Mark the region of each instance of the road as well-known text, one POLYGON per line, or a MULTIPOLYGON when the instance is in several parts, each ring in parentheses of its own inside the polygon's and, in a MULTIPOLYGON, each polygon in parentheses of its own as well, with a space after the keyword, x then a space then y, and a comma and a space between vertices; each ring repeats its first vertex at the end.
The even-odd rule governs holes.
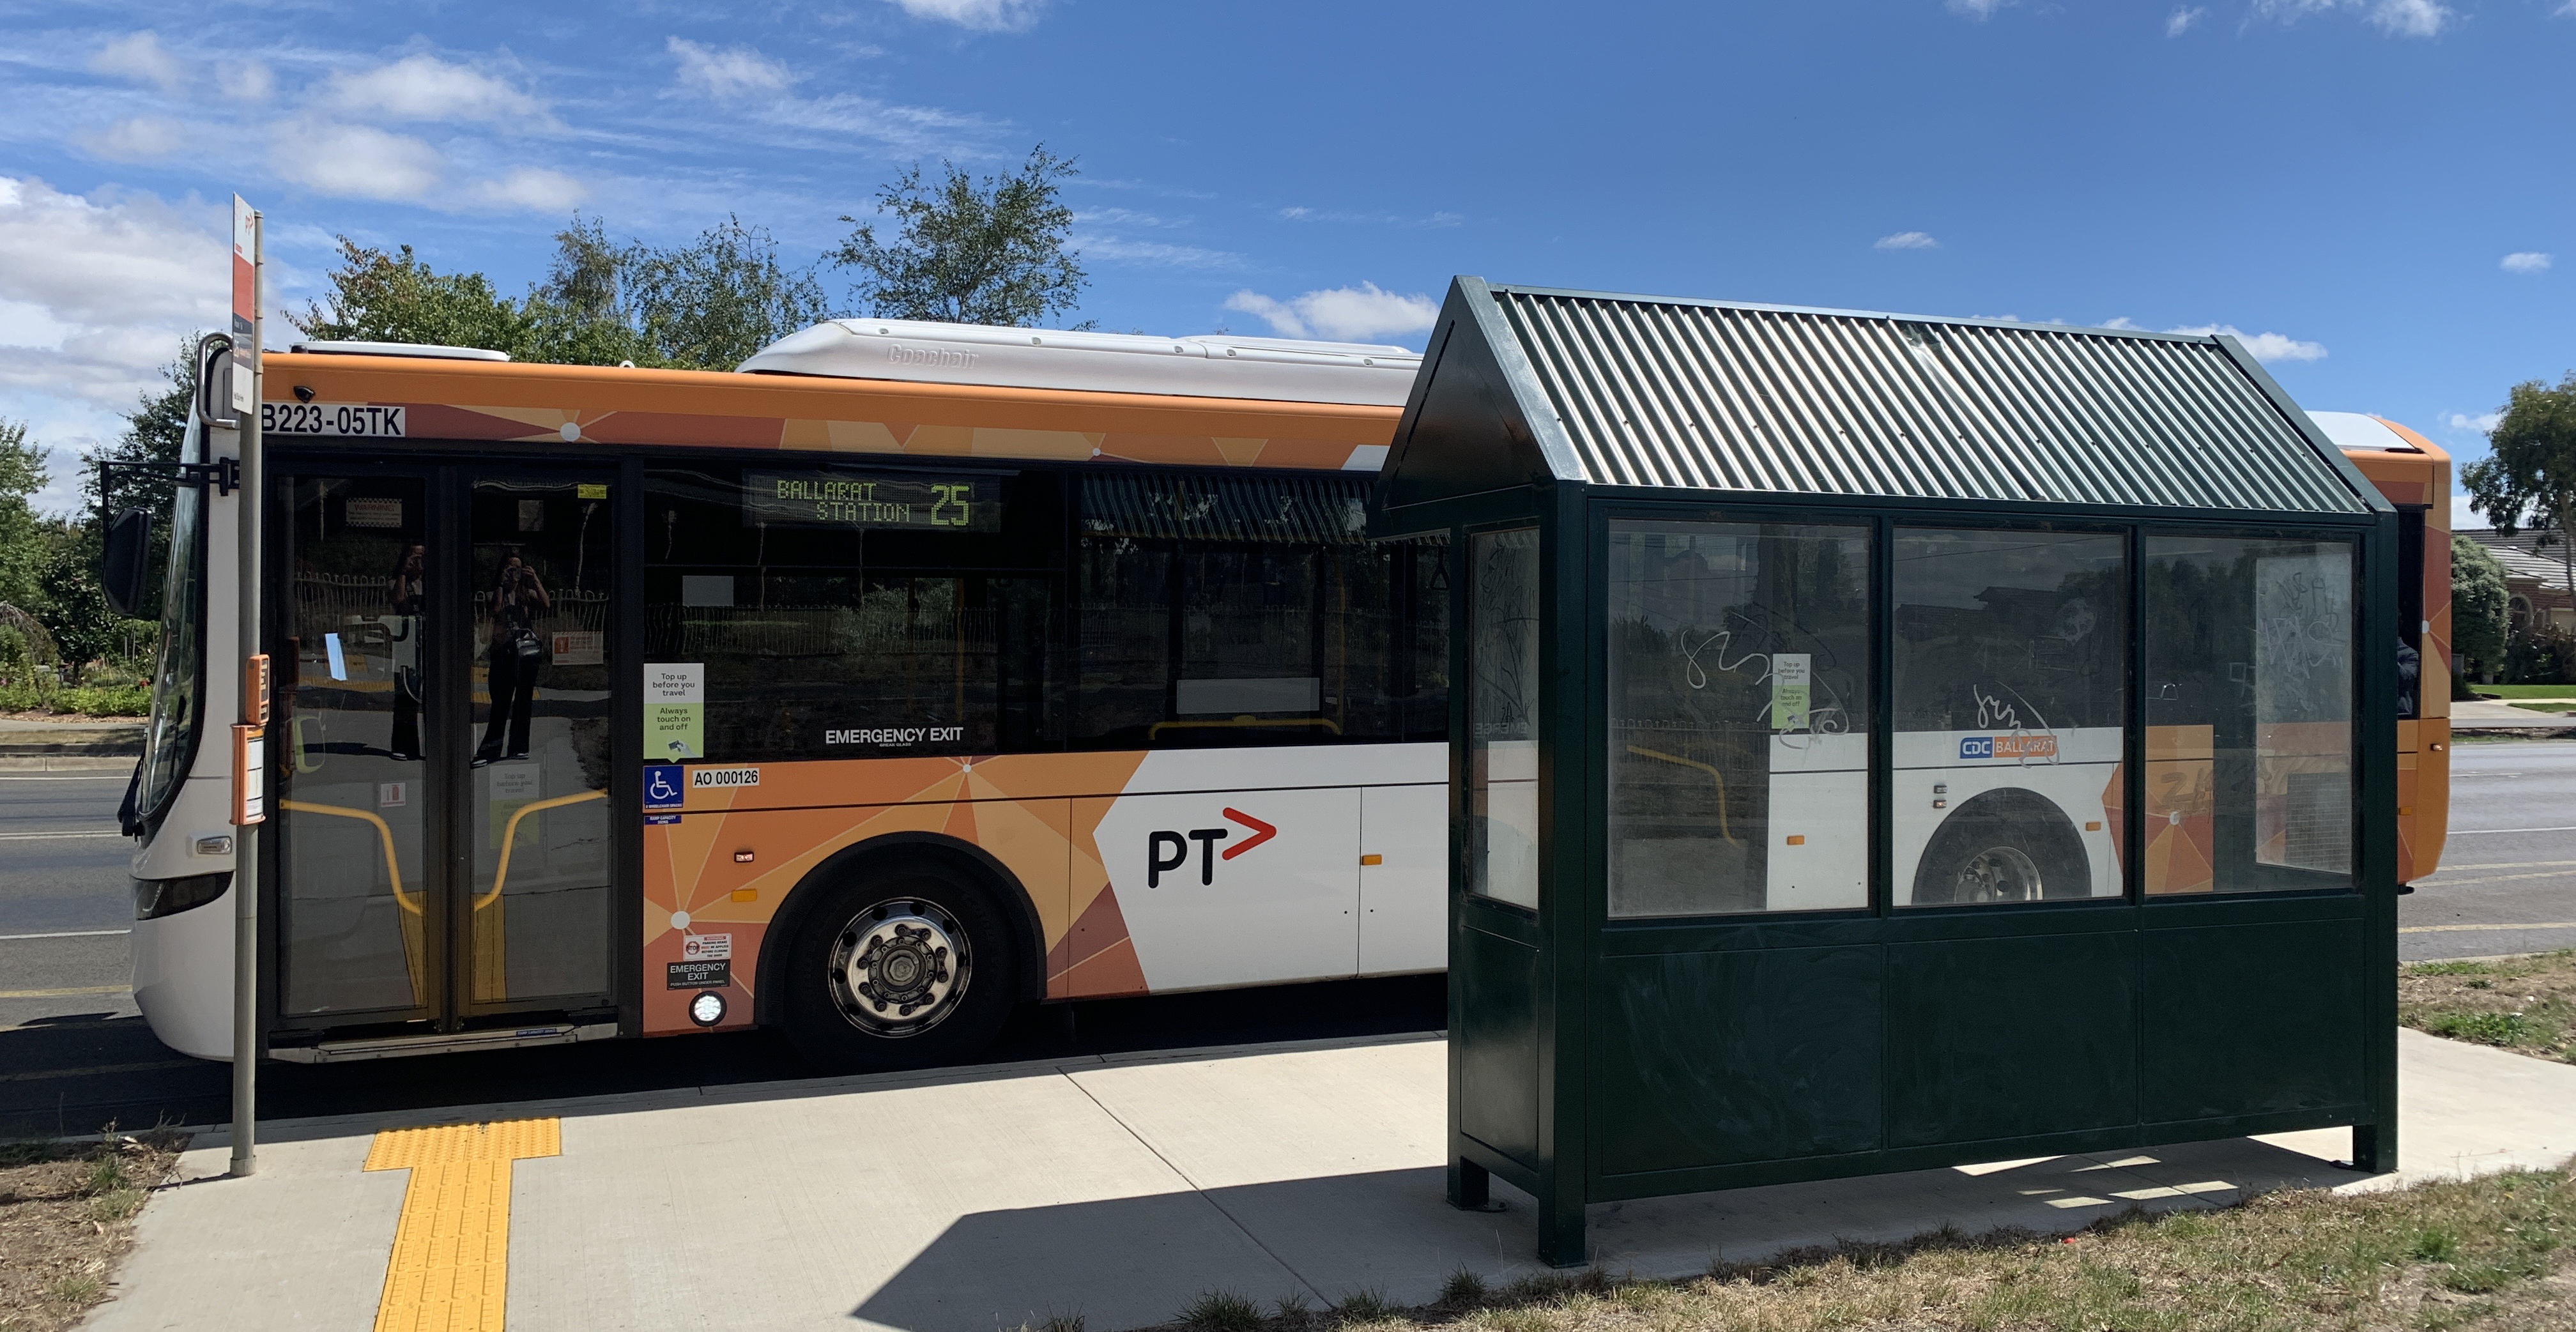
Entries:
MULTIPOLYGON (((226 1070, 171 1053, 151 1038, 127 996, 128 844, 111 834, 124 775, 0 775, 0 985, 0 1137, 92 1131, 112 1119, 124 1126, 221 1121, 228 1111, 226 1070)), ((2400 901, 2400 956, 2415 960, 2576 947, 2576 741, 2464 743, 2454 753, 2453 831, 2442 870, 2400 901)), ((774 1035, 744 1034, 440 1057, 434 1078, 410 1059, 321 1068, 270 1064, 263 1069, 263 1115, 283 1117, 799 1078, 812 1072, 774 1035)), ((1060 1011, 1029 1012, 1014 1021, 991 1056, 994 1060, 1437 1028, 1443 1021, 1443 987, 1435 977, 1083 1003, 1069 1025, 1060 1011)))
POLYGON ((2576 948, 2576 741, 2471 741, 2455 744, 2452 756, 2451 829, 2438 873, 2415 883, 2416 892, 2400 899, 2400 956, 2408 961, 2576 948), (2536 922, 2556 928, 2530 928, 2536 922))

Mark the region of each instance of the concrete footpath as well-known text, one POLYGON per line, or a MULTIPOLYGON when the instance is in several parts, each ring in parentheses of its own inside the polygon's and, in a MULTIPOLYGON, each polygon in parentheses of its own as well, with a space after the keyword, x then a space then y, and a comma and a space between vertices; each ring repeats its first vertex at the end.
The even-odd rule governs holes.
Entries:
MULTIPOLYGON (((140 1218, 140 1244, 90 1328, 103 1332, 190 1327, 501 1327, 523 1331, 878 1326, 915 1332, 992 1332, 1077 1314, 1096 1332, 1163 1323, 1205 1290, 1328 1304, 1358 1289, 1423 1303, 1461 1266, 1498 1279, 1537 1269, 1529 1200, 1496 1183, 1502 1211, 1462 1214, 1442 1201, 1443 1044, 1427 1037, 1212 1050, 501 1106, 438 1115, 264 1124, 258 1176, 227 1181, 222 1135, 204 1135, 140 1218)), ((2576 1069, 2401 1031, 2401 1172, 2369 1180, 2330 1164, 2350 1151, 2342 1130, 1754 1189, 1593 1208, 1596 1260, 1609 1271, 1675 1277, 1835 1239, 1900 1239, 1938 1228, 2070 1230, 2126 1208, 2210 1207, 2283 1186, 2381 1187, 2415 1178, 2559 1163, 2576 1152, 2576 1069)))

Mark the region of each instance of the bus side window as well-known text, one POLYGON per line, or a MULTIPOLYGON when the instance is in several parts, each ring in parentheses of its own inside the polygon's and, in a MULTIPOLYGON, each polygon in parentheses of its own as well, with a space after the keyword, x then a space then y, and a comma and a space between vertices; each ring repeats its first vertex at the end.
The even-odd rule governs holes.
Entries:
POLYGON ((1445 692, 1432 719, 1417 695, 1446 681, 1420 681, 1422 659, 1436 657, 1445 676, 1445 635, 1438 620, 1429 627, 1437 642, 1424 651, 1412 547, 1367 542, 1361 521, 1366 479, 1336 475, 1262 476, 1118 472, 1083 477, 1075 590, 1079 642, 1072 730, 1077 747, 1218 747, 1384 740, 1445 732, 1445 692))

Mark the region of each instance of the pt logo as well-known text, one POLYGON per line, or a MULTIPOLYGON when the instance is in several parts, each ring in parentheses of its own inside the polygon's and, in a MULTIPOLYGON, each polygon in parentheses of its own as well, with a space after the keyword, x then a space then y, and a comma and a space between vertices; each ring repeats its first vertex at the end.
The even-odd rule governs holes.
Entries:
POLYGON ((1200 881, 1203 886, 1212 884, 1214 862, 1219 859, 1230 861, 1275 837, 1277 827, 1230 807, 1221 810, 1224 817, 1250 830, 1252 835, 1219 852, 1216 844, 1229 838, 1232 830, 1220 827, 1179 831, 1156 830, 1149 834, 1148 888, 1157 888, 1163 873, 1184 868, 1189 858, 1189 842, 1200 843, 1200 881))

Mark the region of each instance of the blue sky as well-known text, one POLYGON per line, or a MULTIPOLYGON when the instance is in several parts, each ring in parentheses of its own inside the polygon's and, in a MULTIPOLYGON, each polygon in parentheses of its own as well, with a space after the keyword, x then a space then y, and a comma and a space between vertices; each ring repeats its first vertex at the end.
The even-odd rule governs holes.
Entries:
POLYGON ((279 306, 313 295, 336 236, 413 245, 439 267, 483 269, 513 293, 542 271, 554 231, 578 208, 618 233, 669 244, 733 214, 773 230, 794 262, 836 243, 882 182, 914 159, 1001 171, 1040 141, 1082 164, 1069 193, 1092 280, 1080 313, 1110 330, 1274 332, 1417 345, 1449 277, 1914 312, 2240 331, 2304 406, 2386 414, 2471 457, 2509 384, 2576 368, 2576 174, 2568 170, 2576 0, 2205 0, 2197 5, 1970 0, 1592 6, 1477 4, 1154 5, 1093 0, 842 0, 834 5, 210 4, 0 4, 0 411, 58 449, 53 506, 70 504, 70 455, 102 438, 188 329, 215 324, 224 303, 224 197, 238 189, 267 212, 279 306))

